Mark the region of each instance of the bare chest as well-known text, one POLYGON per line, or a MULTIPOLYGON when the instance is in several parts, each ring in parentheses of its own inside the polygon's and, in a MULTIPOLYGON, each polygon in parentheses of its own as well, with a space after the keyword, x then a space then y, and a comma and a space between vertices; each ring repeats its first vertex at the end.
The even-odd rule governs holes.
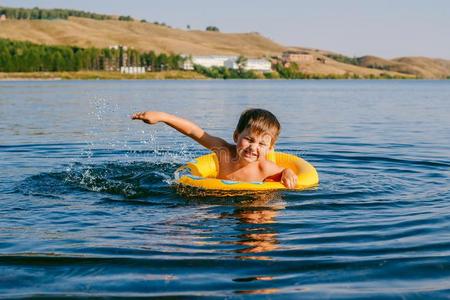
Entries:
POLYGON ((236 164, 224 163, 219 163, 219 169, 218 178, 236 181, 250 182, 257 181, 262 181, 265 179, 264 175, 261 171, 257 163, 251 164, 244 167, 240 167, 236 164))

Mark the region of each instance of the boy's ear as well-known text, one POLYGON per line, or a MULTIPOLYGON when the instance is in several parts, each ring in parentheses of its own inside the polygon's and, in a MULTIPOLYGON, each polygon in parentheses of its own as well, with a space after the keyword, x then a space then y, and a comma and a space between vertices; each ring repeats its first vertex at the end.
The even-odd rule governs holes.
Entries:
POLYGON ((233 138, 234 142, 237 143, 238 133, 237 131, 234 131, 233 138))

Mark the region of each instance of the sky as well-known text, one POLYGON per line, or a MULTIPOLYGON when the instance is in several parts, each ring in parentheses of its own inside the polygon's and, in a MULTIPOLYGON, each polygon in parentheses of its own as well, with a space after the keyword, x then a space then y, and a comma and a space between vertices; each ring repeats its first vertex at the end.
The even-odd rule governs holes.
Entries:
POLYGON ((55 8, 68 8, 117 15, 129 15, 137 19, 162 22, 176 28, 185 29, 189 25, 191 29, 204 29, 208 26, 214 26, 227 33, 257 32, 285 46, 296 46, 333 51, 350 56, 375 55, 387 58, 406 56, 423 56, 450 59, 450 0, 444 0, 281 0, 131 0, 123 1, 89 0, 64 1, 58 0, 0 0, 0 6, 55 8))

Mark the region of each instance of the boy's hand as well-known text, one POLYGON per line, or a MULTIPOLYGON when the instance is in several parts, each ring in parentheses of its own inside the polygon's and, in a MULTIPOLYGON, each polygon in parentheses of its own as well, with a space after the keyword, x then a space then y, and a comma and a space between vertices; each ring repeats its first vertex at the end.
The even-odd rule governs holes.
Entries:
POLYGON ((159 112, 152 111, 148 111, 146 112, 138 112, 132 115, 131 118, 134 120, 141 120, 146 123, 149 124, 155 124, 161 121, 161 113, 159 112))
POLYGON ((298 177, 291 169, 287 168, 282 171, 282 174, 280 182, 285 186, 290 189, 294 189, 295 188, 297 183, 298 177))

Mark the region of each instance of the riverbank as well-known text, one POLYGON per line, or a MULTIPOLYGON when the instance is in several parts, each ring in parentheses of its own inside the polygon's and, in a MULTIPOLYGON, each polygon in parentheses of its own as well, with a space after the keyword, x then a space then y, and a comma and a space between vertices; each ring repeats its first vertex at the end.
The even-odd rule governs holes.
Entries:
POLYGON ((176 70, 176 71, 149 72, 141 74, 123 74, 118 72, 96 71, 61 72, 14 72, 8 73, 4 72, 0 72, 0 80, 6 81, 21 80, 127 80, 134 79, 153 80, 176 79, 209 79, 205 76, 194 71, 180 71, 176 70))
MULTIPOLYGON (((34 80, 38 81, 47 80, 137 80, 164 80, 168 79, 193 80, 201 80, 212 79, 211 77, 192 71, 171 70, 173 71, 149 72, 142 74, 123 74, 118 72, 98 71, 59 72, 0 72, 0 81, 8 81, 25 80, 30 81, 34 80)), ((307 74, 306 78, 296 78, 299 79, 418 79, 414 76, 378 76, 371 75, 367 76, 335 75, 336 74, 324 75, 319 75, 307 74)), ((266 77, 261 72, 255 73, 256 79, 282 79, 277 72, 273 72, 270 77, 266 77)))

